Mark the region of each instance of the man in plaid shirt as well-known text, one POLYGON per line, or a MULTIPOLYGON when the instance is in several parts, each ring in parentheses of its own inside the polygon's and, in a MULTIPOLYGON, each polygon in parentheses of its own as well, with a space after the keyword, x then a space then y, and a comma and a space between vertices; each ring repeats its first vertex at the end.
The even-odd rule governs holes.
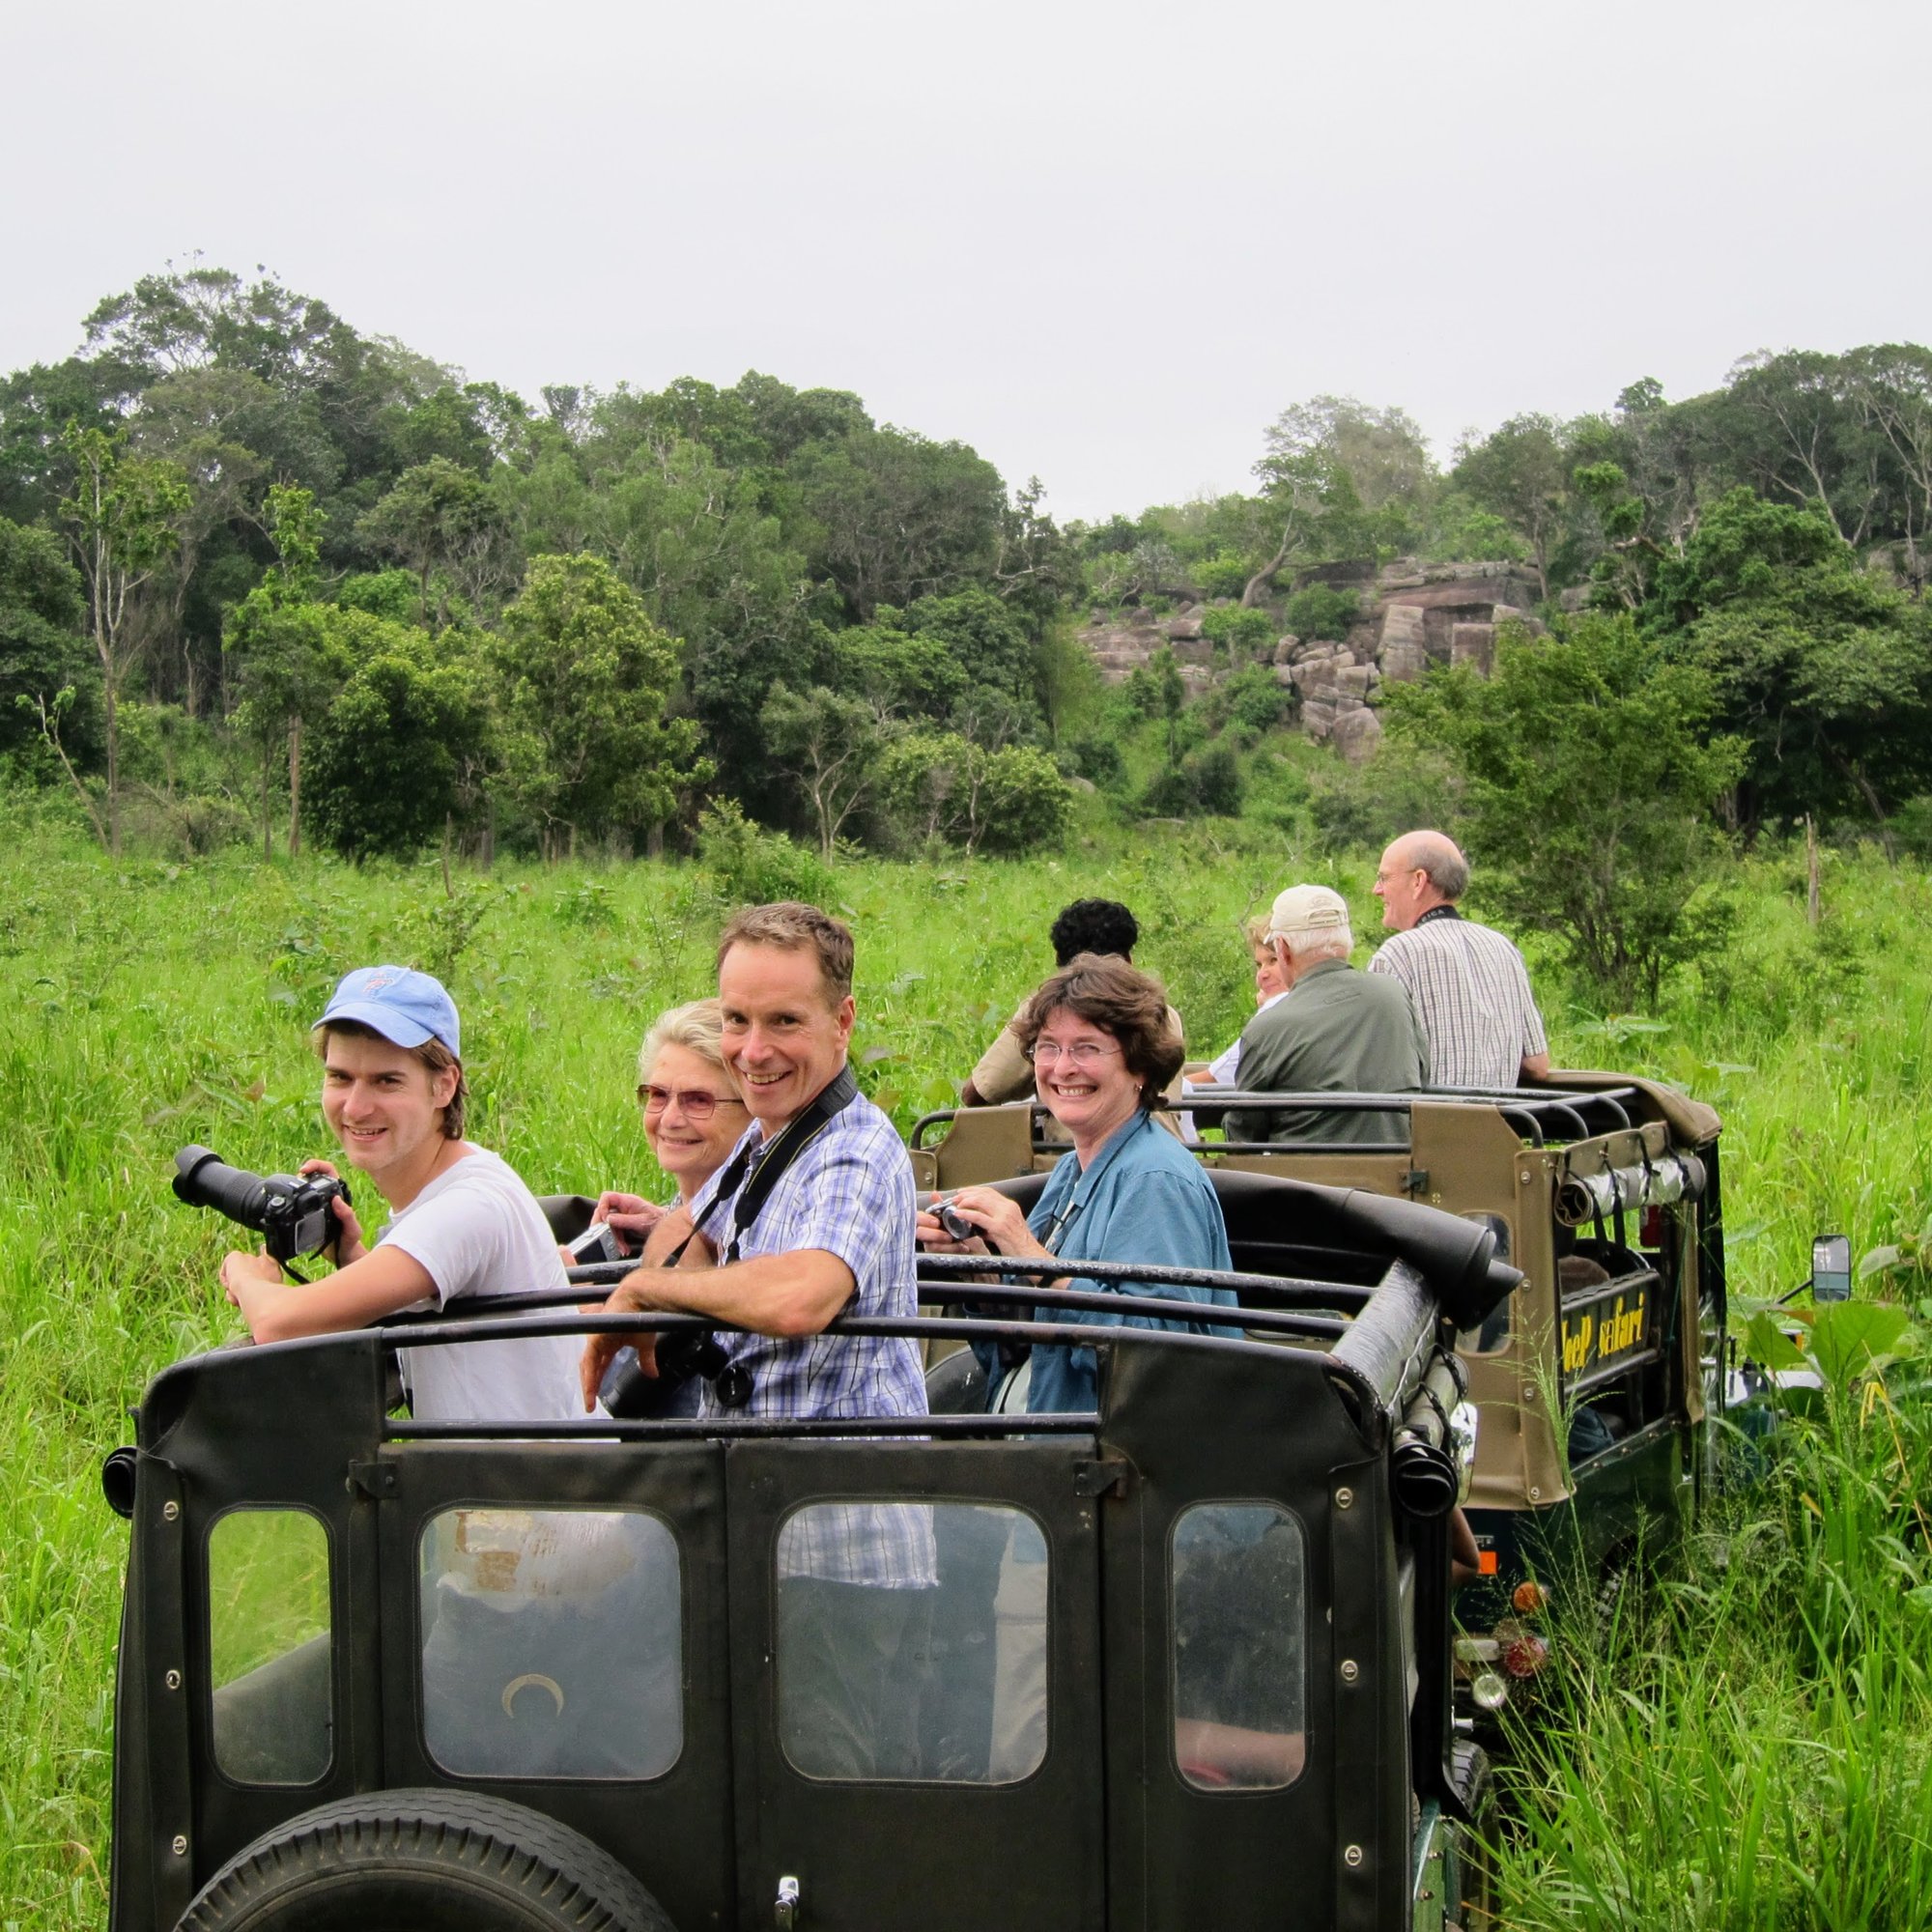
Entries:
MULTIPOLYGON (((813 906, 786 902, 745 910, 725 926, 717 955, 724 1056, 753 1122, 728 1162, 692 1203, 666 1215, 653 1231, 639 1268, 610 1297, 609 1309, 694 1312, 732 1325, 718 1337, 728 1360, 700 1396, 699 1418, 736 1414, 806 1418, 923 1415, 927 1409, 919 1350, 911 1339, 824 1334, 838 1315, 915 1315, 914 1183, 909 1159, 887 1116, 851 1089, 846 1054, 855 1015, 851 931, 813 906), (754 1214, 741 1225, 738 1208, 758 1159, 794 1122, 808 1138, 754 1214), (824 1118, 805 1118, 820 1096, 844 1102, 824 1118)), ((814 1776, 890 1776, 906 1770, 917 1688, 910 1675, 937 1575, 929 1507, 860 1501, 811 1505, 789 1518, 779 1534, 781 1724, 788 1756, 814 1776)), ((656 1373, 652 1337, 592 1336, 582 1368, 587 1408, 617 1348, 633 1340, 646 1373, 656 1373)))
POLYGON ((1463 918, 1455 905, 1468 886, 1469 865, 1458 846, 1440 832, 1419 829, 1393 841, 1382 856, 1373 891, 1383 901, 1383 924, 1396 930, 1370 960, 1369 972, 1392 976, 1407 988, 1430 1044, 1430 1085, 1436 1088, 1513 1089, 1522 1080, 1540 1080, 1550 1070, 1546 1035, 1520 952, 1505 936, 1463 918))

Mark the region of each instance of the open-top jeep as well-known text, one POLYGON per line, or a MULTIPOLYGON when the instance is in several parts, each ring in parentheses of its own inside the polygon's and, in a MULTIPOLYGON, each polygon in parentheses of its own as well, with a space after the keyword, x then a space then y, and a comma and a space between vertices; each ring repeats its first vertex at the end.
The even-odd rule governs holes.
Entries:
MULTIPOLYGON (((1517 1284, 1489 1227, 1401 1201, 1252 1173, 1216 1179, 1244 1272, 1193 1278, 1236 1289, 1242 1337, 1055 1323, 1030 1286, 969 1284, 959 1259, 923 1263, 920 1317, 845 1322, 847 1332, 1097 1347, 1102 1363, 1096 1414, 947 1413, 877 1422, 760 1419, 434 1425, 388 1413, 388 1350, 595 1327, 676 1331, 690 1317, 598 1317, 521 1296, 514 1310, 198 1355, 160 1374, 138 1409, 138 1446, 109 1459, 107 1491, 132 1525, 116 1697, 112 1932, 400 1932, 400 1928, 1433 1928, 1475 1923, 1485 1759, 1455 1723, 1447 1534, 1469 1453, 1454 1334, 1479 1328, 1517 1284), (907 1635, 836 1685, 799 1663, 810 1619, 885 1614, 907 1635), (802 1592, 826 1549, 845 1551, 846 1593, 802 1592)), ((1174 1303, 1112 1298, 1119 1309, 1171 1316, 1174 1303)))
MULTIPOLYGON (((1215 1174, 1272 1174, 1420 1201, 1488 1228, 1522 1278, 1512 1295, 1460 1339, 1459 1351, 1482 1421, 1468 1515, 1480 1548, 1483 1578, 1458 1600, 1460 1659, 1481 1703, 1492 1707, 1550 1658, 1534 1617, 1555 1583, 1614 1584, 1634 1551, 1663 1543, 1711 1480, 1724 1392, 1725 1293, 1717 1114, 1667 1087, 1619 1074, 1563 1071, 1540 1087, 1492 1094, 1194 1094, 1186 1103, 1205 1138, 1196 1149, 1215 1174), (1334 1137, 1280 1143, 1243 1139, 1244 1114, 1302 1106, 1321 1111, 1334 1137), (1364 1118, 1387 1124, 1372 1141, 1343 1138, 1332 1122, 1358 1128, 1364 1118)), ((1065 1152, 1037 1103, 928 1114, 910 1136, 920 1185, 938 1190, 1047 1170, 1065 1152)), ((1271 1237, 1230 1227, 1236 1266, 1264 1270, 1276 1264, 1271 1237)))

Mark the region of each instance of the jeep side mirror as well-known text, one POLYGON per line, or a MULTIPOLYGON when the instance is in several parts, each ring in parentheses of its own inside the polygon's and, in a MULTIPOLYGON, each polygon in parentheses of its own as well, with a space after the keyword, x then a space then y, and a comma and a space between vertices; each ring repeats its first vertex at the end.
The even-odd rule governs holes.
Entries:
POLYGON ((1840 1235, 1818 1235, 1812 1242, 1811 1290, 1814 1303, 1847 1301, 1851 1296, 1851 1244, 1848 1236, 1840 1235))

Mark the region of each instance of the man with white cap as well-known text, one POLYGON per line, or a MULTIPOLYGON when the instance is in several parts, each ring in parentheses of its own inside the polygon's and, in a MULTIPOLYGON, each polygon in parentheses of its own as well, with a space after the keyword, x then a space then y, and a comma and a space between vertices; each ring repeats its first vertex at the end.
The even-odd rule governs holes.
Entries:
MULTIPOLYGON (((1358 1092, 1379 1094, 1412 1092, 1427 1085, 1429 1050, 1411 998, 1399 981, 1356 972, 1348 959, 1353 943, 1347 901, 1337 893, 1319 884, 1290 887, 1275 899, 1265 932, 1287 992, 1250 1021, 1240 1039, 1240 1087, 1254 1093, 1358 1092)), ((1227 1130, 1229 1139, 1360 1143, 1406 1140, 1405 1115, 1357 1109, 1328 1110, 1305 1108, 1231 1115, 1227 1130)))
MULTIPOLYGON (((426 974, 391 965, 353 971, 341 980, 313 1032, 324 1067, 322 1113, 351 1162, 363 1172, 393 1211, 375 1245, 365 1245, 355 1213, 339 1198, 335 1272, 312 1283, 289 1282, 268 1255, 231 1251, 220 1268, 221 1283, 261 1344, 364 1326, 403 1310, 568 1285, 543 1208, 506 1162, 464 1139, 465 1088, 457 1009, 441 983, 426 974)), ((577 1339, 565 1336, 400 1350, 404 1377, 416 1419, 538 1420, 579 1416, 577 1339)), ((311 1159, 301 1171, 334 1175, 331 1163, 311 1159)))

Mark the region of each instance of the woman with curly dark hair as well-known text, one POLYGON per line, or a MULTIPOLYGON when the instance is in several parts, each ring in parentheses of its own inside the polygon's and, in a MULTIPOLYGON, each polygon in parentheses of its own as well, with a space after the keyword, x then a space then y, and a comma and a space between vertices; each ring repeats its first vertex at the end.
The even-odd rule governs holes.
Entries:
MULTIPOLYGON (((1072 1152, 1058 1163, 1030 1217, 996 1189, 972 1186, 952 1197, 952 1207, 980 1233, 962 1242, 952 1241, 929 1212, 919 1219, 920 1240, 932 1251, 1066 1258, 1218 1269, 1232 1266, 1224 1222, 1210 1180, 1199 1163, 1172 1134, 1156 1129, 1151 1114, 1179 1065, 1184 1048, 1168 1022, 1165 994, 1158 980, 1114 956, 1078 955, 1042 984, 1014 1023, 1035 1071, 1040 1099, 1072 1139, 1072 1152)), ((1235 1303, 1230 1291, 1094 1281, 1072 1271, 1045 1285, 1040 1320, 1094 1325, 1163 1326, 1202 1333, 1233 1333, 1205 1320, 1208 1309, 1235 1303), (1173 1320, 1052 1307, 1051 1294, 1065 1290, 1170 1299, 1197 1306, 1173 1320)), ((1089 1410, 1096 1406, 1096 1359, 1093 1348, 1051 1346, 1033 1350, 1028 1412, 1089 1410)))

